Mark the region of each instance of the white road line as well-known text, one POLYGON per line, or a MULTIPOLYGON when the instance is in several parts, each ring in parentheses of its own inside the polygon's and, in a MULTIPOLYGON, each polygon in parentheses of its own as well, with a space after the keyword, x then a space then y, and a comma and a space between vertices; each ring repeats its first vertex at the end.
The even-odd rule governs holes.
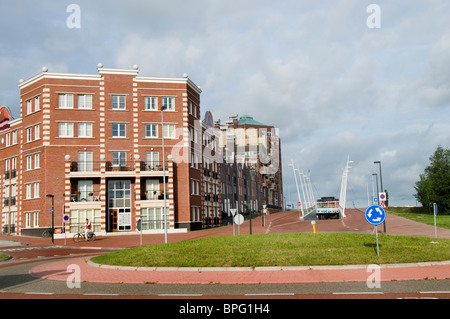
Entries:
POLYGON ((384 292, 334 292, 331 294, 338 295, 344 295, 349 294, 349 295, 366 294, 384 294, 384 292))
POLYGON ((279 293, 273 292, 275 293, 270 293, 262 294, 264 293, 258 294, 245 294, 245 296, 293 296, 296 294, 292 293, 288 292, 290 293, 279 293))
POLYGON ((37 292, 26 292, 23 294, 34 295, 53 295, 54 293, 37 292))
POLYGON ((88 294, 83 294, 83 296, 121 296, 118 294, 100 294, 90 293, 86 293, 88 294))
POLYGON ((178 297, 180 296, 184 297, 195 296, 204 296, 201 294, 158 294, 158 296, 174 296, 178 297))

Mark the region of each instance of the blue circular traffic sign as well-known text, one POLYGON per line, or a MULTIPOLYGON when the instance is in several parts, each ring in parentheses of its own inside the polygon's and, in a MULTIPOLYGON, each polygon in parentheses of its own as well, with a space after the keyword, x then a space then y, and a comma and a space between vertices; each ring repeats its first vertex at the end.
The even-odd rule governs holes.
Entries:
POLYGON ((386 217, 386 214, 384 209, 380 206, 376 205, 371 205, 373 206, 368 207, 365 212, 365 217, 367 222, 373 225, 379 225, 383 223, 386 217))

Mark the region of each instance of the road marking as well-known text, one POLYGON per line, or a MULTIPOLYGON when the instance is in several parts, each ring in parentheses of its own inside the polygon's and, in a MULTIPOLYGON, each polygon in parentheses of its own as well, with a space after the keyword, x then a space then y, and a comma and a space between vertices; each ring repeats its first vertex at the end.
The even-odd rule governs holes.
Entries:
POLYGON ((201 294, 158 294, 158 296, 174 296, 178 297, 180 296, 184 297, 195 296, 204 296, 201 294))
POLYGON ((384 292, 334 292, 331 294, 338 295, 344 295, 349 294, 349 295, 366 294, 384 294, 384 292))
POLYGON ((273 292, 275 293, 258 294, 245 294, 245 296, 294 296, 295 294, 290 292, 286 293, 280 292, 282 293, 273 292))
POLYGON ((118 294, 102 294, 90 293, 86 293, 88 294, 83 294, 83 296, 121 296, 118 294))
POLYGON ((36 295, 53 295, 54 293, 36 292, 26 292, 23 294, 33 295, 31 294, 36 295))

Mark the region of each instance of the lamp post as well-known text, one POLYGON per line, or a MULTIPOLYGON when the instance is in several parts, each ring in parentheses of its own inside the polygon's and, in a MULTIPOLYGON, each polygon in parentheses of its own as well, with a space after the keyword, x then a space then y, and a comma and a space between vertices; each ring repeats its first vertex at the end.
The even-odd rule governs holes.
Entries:
POLYGON ((165 159, 165 155, 164 134, 164 119, 163 114, 167 107, 166 105, 162 105, 161 108, 161 112, 162 132, 162 145, 163 165, 163 187, 164 207, 164 213, 163 211, 164 217, 164 227, 165 243, 166 245, 168 241, 167 232, 167 220, 166 193, 166 176, 165 159))
POLYGON ((52 207, 51 211, 52 215, 52 232, 51 230, 52 238, 52 244, 54 244, 54 195, 50 194, 45 195, 47 196, 45 197, 53 199, 52 200, 52 207))
POLYGON ((372 176, 375 176, 376 180, 377 195, 376 199, 377 197, 377 200, 379 200, 378 196, 379 192, 378 183, 378 175, 377 173, 373 173, 372 176))
MULTIPOLYGON (((295 172, 297 170, 294 166, 294 163, 292 159, 291 161, 293 162, 290 164, 288 164, 288 167, 292 167, 293 169, 294 176, 297 190, 299 200, 300 204, 301 212, 302 212, 302 216, 304 216, 303 206, 303 202, 302 204, 300 194, 298 183, 297 180, 297 176, 295 172)), ((300 220, 300 215, 299 218, 300 220)))
MULTIPOLYGON (((381 161, 374 161, 374 164, 379 164, 380 176, 380 184, 381 192, 384 192, 382 181, 382 176, 381 161)), ((386 233, 386 222, 384 221, 383 223, 384 233, 386 233)))

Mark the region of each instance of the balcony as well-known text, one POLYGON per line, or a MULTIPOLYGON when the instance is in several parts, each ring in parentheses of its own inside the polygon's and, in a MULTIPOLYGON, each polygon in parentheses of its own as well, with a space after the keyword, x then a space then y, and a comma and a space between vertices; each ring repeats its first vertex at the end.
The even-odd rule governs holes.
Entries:
MULTIPOLYGON (((71 175, 74 175, 74 177, 81 177, 85 176, 94 177, 100 176, 100 172, 103 171, 107 173, 107 175, 115 175, 119 176, 130 175, 136 175, 135 164, 137 163, 139 164, 140 172, 145 175, 152 176, 157 176, 162 175, 163 169, 163 162, 152 162, 138 161, 140 162, 131 161, 123 162, 116 164, 110 161, 103 162, 99 161, 92 161, 90 162, 71 162, 70 169, 71 175), (104 165, 102 168, 102 163, 104 165)), ((166 162, 166 172, 168 166, 166 162)))

